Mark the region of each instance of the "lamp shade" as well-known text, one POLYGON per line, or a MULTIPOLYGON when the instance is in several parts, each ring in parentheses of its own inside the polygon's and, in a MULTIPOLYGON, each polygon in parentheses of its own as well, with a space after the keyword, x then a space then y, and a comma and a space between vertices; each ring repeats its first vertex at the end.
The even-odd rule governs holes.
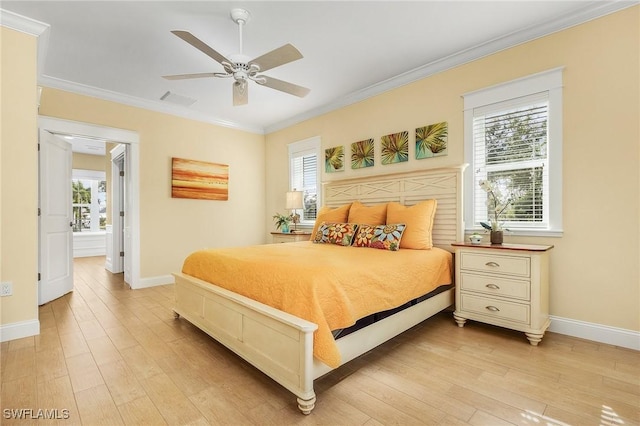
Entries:
POLYGON ((303 208, 303 191, 288 191, 286 194, 286 209, 290 210, 299 209, 303 208))

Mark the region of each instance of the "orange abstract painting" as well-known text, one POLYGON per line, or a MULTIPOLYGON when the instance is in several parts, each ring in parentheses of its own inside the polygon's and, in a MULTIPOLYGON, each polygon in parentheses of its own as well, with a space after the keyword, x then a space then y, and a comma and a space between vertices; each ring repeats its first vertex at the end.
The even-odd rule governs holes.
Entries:
POLYGON ((228 173, 229 169, 228 165, 176 158, 172 158, 172 198, 183 198, 213 200, 228 200, 228 181, 229 177, 228 173))

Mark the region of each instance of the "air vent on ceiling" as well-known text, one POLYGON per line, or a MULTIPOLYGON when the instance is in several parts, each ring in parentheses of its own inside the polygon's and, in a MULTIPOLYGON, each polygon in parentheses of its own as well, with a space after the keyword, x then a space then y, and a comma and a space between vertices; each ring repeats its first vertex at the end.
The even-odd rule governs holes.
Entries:
POLYGON ((188 107, 195 103, 197 99, 194 99, 167 91, 160 99, 169 102, 188 107))

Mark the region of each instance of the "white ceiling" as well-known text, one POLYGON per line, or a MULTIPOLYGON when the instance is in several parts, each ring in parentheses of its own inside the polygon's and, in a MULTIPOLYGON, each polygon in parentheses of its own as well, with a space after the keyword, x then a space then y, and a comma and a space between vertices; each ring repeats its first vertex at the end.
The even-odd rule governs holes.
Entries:
POLYGON ((106 145, 105 141, 98 139, 93 139, 85 138, 77 136, 64 136, 62 137, 71 143, 73 152, 92 155, 104 156, 106 153, 106 145))
MULTIPOLYGON (((574 1, 253 1, 1 1, 0 8, 50 25, 40 38, 40 84, 260 133, 271 131, 494 52, 638 3, 634 1, 574 1), (267 71, 266 75, 310 88, 311 92, 303 99, 251 83, 248 106, 232 107, 231 79, 164 80, 161 75, 223 71, 222 66, 171 33, 175 29, 187 30, 225 56, 238 53, 238 27, 228 16, 234 6, 250 10, 251 18, 244 28, 244 55, 254 58, 289 42, 297 47, 305 58, 267 71), (197 100, 188 107, 159 100, 167 92, 197 100)), ((2 15, 4 26, 9 12, 2 15)))

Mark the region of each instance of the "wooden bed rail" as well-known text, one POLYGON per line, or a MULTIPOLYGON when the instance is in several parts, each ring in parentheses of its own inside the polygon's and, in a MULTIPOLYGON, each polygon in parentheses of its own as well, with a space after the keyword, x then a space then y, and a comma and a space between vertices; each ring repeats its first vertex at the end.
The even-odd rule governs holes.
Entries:
POLYGON ((181 316, 243 358, 297 396, 299 409, 307 415, 315 406, 315 394, 313 388, 313 333, 317 329, 317 325, 243 296, 182 273, 174 273, 175 281, 175 303, 174 312, 177 317, 181 316))

